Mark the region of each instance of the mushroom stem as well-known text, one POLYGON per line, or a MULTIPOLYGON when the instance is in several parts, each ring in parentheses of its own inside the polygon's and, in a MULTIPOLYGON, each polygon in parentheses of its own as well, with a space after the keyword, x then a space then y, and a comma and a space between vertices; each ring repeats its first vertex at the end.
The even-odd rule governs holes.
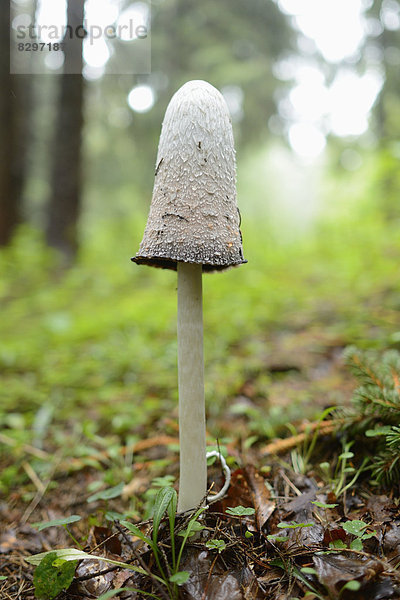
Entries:
POLYGON ((200 504, 206 493, 207 479, 204 388, 203 328, 202 305, 202 264, 177 262, 178 282, 178 310, 177 319, 178 341, 178 375, 179 399, 180 477, 178 511, 182 512, 194 508, 200 504))

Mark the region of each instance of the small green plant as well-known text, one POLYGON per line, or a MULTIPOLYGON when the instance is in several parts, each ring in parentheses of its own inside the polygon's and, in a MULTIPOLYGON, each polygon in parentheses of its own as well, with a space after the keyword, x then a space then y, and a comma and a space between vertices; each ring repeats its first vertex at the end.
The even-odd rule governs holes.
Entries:
POLYGON ((190 531, 188 527, 178 532, 178 535, 182 537, 188 536, 189 538, 192 537, 205 528, 202 524, 197 521, 194 521, 190 526, 190 531))
POLYGON ((47 528, 55 526, 62 526, 77 546, 82 550, 82 547, 73 535, 68 526, 70 524, 81 520, 81 517, 78 515, 71 515, 71 516, 63 518, 53 520, 45 522, 39 522, 32 524, 32 527, 36 528, 39 532, 47 528))
POLYGON ((95 493, 88 497, 87 502, 90 503, 100 500, 108 501, 109 500, 120 496, 122 492, 124 487, 124 483, 122 482, 114 486, 105 490, 101 490, 95 493))
MULTIPOLYGON (((26 561, 37 566, 35 573, 36 578, 35 589, 38 600, 52 600, 63 589, 67 589, 72 581, 77 561, 87 558, 97 559, 107 563, 134 571, 145 576, 150 576, 156 582, 165 586, 169 599, 174 600, 178 599, 178 587, 186 582, 190 576, 189 572, 179 570, 183 552, 188 539, 193 535, 205 528, 197 520, 207 507, 200 507, 188 518, 185 529, 180 531, 178 535, 183 538, 178 549, 176 542, 175 532, 177 501, 176 491, 170 487, 161 487, 155 498, 153 510, 153 527, 151 537, 145 535, 139 527, 127 521, 121 521, 121 524, 137 537, 147 544, 153 553, 159 574, 150 573, 141 567, 127 563, 93 555, 77 549, 63 549, 43 553, 30 557, 26 561), (159 539, 160 525, 166 513, 169 530, 171 565, 166 561, 166 553, 161 549, 159 539), (59 579, 64 587, 60 588, 51 595, 50 591, 41 591, 46 588, 46 581, 49 577, 59 579)), ((79 516, 74 516, 64 519, 59 519, 50 522, 37 524, 38 529, 53 526, 66 526, 70 523, 79 520, 79 516)), ((140 591, 140 593, 155 598, 160 598, 153 594, 140 591)), ((104 600, 111 598, 114 594, 106 595, 101 596, 104 600)), ((76 545, 80 546, 73 536, 76 545)))
POLYGON ((293 521, 289 521, 291 522, 281 522, 277 524, 277 527, 281 529, 297 529, 311 527, 315 525, 315 523, 314 522, 306 523, 297 523, 293 521))
POLYGON ((339 593, 339 599, 341 598, 345 590, 353 591, 357 591, 360 589, 361 585, 360 581, 354 580, 350 580, 342 587, 339 593))
POLYGON ((228 507, 225 512, 229 515, 239 517, 252 515, 255 513, 255 509, 251 507, 245 507, 241 505, 240 505, 236 507, 228 507))
MULTIPOLYGON (((321 423, 334 411, 334 407, 329 407, 320 414, 316 420, 317 425, 312 432, 311 423, 305 431, 304 441, 296 448, 291 451, 291 459, 292 467, 295 473, 306 474, 310 467, 310 461, 318 440, 321 423)), ((289 425, 293 436, 297 434, 296 430, 292 425, 289 425)))
POLYGON ((368 457, 364 457, 360 465, 356 469, 352 464, 351 459, 354 458, 354 453, 350 450, 354 443, 354 440, 348 441, 346 439, 342 439, 342 451, 338 456, 335 468, 332 470, 331 465, 326 462, 320 463, 320 468, 330 487, 337 499, 354 485, 363 471, 367 470, 369 461, 368 457))
POLYGON ((69 561, 62 558, 58 557, 57 552, 54 551, 47 554, 42 560, 40 564, 35 571, 33 580, 35 589, 35 597, 39 600, 51 600, 63 591, 69 588, 72 582, 78 561, 69 561))
POLYGON ((316 575, 315 569, 308 567, 304 567, 300 569, 294 564, 292 560, 281 557, 282 558, 273 559, 270 564, 278 567, 285 571, 289 578, 292 578, 293 576, 302 582, 308 589, 306 593, 305 597, 313 598, 317 598, 319 600, 324 600, 324 598, 312 584, 310 579, 316 575))
MULTIPOLYGON (((59 579, 63 581, 63 589, 67 589, 72 581, 73 574, 68 584, 66 563, 70 563, 74 565, 73 572, 75 572, 75 568, 78 561, 86 559, 96 560, 136 572, 142 575, 148 575, 147 571, 141 567, 120 561, 113 560, 106 557, 102 557, 72 548, 60 549, 42 553, 29 557, 24 558, 27 562, 37 567, 34 574, 35 595, 41 600, 52 600, 62 591, 55 586, 50 588, 46 584, 49 577, 59 579)), ((152 575, 153 579, 164 585, 164 581, 156 575, 152 575)), ((71 574, 68 569, 69 577, 71 574)), ((158 598, 156 595, 152 597, 158 598)))
POLYGON ((368 526, 367 524, 360 520, 351 520, 342 524, 343 529, 349 534, 350 534, 356 538, 350 543, 350 549, 359 551, 363 551, 363 543, 364 541, 373 537, 376 535, 376 531, 365 533, 368 526))
POLYGON ((178 534, 184 537, 178 552, 176 547, 175 532, 175 523, 177 504, 177 495, 175 490, 170 487, 164 487, 159 490, 155 499, 153 521, 153 530, 151 538, 145 535, 137 526, 125 521, 121 523, 132 533, 148 544, 152 551, 159 571, 162 579, 167 588, 170 598, 174 599, 178 597, 178 586, 186 582, 190 575, 187 571, 179 571, 179 568, 184 548, 188 539, 204 527, 196 519, 207 509, 201 506, 190 518, 185 529, 178 534), (159 547, 158 542, 159 529, 161 521, 167 511, 171 544, 171 565, 163 565, 163 560, 164 556, 159 547))
POLYGON ((271 534, 267 536, 268 541, 269 541, 273 544, 281 542, 285 542, 285 541, 289 540, 289 536, 282 536, 278 534, 271 534))
MULTIPOLYGON (((305 597, 310 597, 317 598, 321 600, 325 600, 325 596, 320 595, 318 591, 313 587, 307 577, 307 575, 318 579, 318 574, 317 570, 311 567, 304 567, 299 570, 294 568, 294 574, 305 583, 310 590, 305 597)), ((346 582, 340 590, 338 596, 337 595, 338 600, 341 598, 345 590, 356 591, 360 590, 361 584, 355 580, 351 580, 346 582)))
POLYGON ((224 551, 226 547, 226 544, 224 540, 220 539, 214 539, 206 542, 206 547, 211 550, 217 550, 219 554, 220 553, 224 551))
POLYGON ((336 503, 328 504, 330 503, 325 503, 318 501, 313 501, 310 503, 316 506, 325 510, 330 509, 332 509, 338 506, 338 504, 336 503))
POLYGON ((172 487, 174 483, 175 479, 172 475, 166 475, 164 476, 155 477, 151 482, 151 484, 144 494, 145 503, 144 510, 144 519, 146 520, 151 517, 154 511, 154 507, 155 499, 161 488, 168 487, 172 487))

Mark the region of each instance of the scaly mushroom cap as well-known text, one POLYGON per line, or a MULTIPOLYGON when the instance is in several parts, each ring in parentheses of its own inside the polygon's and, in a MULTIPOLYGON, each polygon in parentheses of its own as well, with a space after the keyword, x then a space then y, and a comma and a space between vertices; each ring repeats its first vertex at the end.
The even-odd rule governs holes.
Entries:
POLYGON ((177 261, 204 265, 202 270, 219 270, 247 262, 243 257, 239 210, 236 203, 236 163, 232 127, 228 108, 222 94, 206 81, 190 81, 181 87, 173 96, 167 108, 160 136, 153 193, 147 224, 139 251, 132 260, 137 263, 177 270, 177 261))

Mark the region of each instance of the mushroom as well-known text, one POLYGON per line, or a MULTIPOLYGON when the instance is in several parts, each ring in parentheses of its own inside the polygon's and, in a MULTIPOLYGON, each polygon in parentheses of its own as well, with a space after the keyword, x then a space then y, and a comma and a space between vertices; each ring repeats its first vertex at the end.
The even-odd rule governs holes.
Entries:
POLYGON ((206 81, 190 81, 181 87, 173 96, 167 108, 162 127, 156 164, 154 189, 147 223, 139 251, 132 259, 136 263, 177 270, 178 286, 177 328, 178 340, 179 435, 180 439, 180 475, 178 511, 182 512, 198 506, 205 497, 207 482, 204 382, 202 295, 202 271, 220 270, 247 262, 243 257, 239 210, 236 203, 236 166, 232 127, 228 108, 221 93, 206 81))

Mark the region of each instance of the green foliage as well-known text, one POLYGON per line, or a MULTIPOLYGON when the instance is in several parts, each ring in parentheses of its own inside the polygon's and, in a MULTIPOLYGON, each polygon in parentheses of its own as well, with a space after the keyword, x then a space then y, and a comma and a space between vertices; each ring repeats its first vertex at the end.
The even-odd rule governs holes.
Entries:
MULTIPOLYGON (((295 473, 306 474, 310 467, 310 461, 316 446, 319 435, 319 424, 331 414, 335 407, 329 407, 320 414, 315 417, 314 422, 318 424, 318 426, 314 429, 314 433, 311 436, 311 428, 306 428, 304 441, 302 443, 299 447, 291 451, 291 459, 292 467, 295 473)), ((294 436, 295 434, 295 428, 289 424, 289 428, 294 430, 294 436)))
POLYGON ((224 540, 218 539, 213 539, 206 542, 206 547, 211 550, 217 550, 219 554, 220 553, 224 551, 226 547, 226 544, 224 540))
POLYGON ((197 532, 202 531, 205 527, 200 523, 196 521, 194 522, 193 522, 189 531, 188 530, 187 528, 182 530, 177 534, 182 537, 188 536, 189 537, 193 537, 197 532))
POLYGON ((121 522, 128 530, 148 545, 153 553, 162 580, 168 591, 169 597, 173 600, 178 597, 178 593, 177 586, 181 585, 187 581, 190 575, 188 572, 179 570, 182 554, 188 539, 195 533, 203 529, 196 519, 207 509, 201 507, 191 515, 187 523, 187 527, 179 533, 183 539, 178 550, 176 545, 175 534, 175 524, 177 504, 177 495, 175 490, 170 487, 164 487, 159 489, 155 498, 153 509, 153 528, 151 538, 145 535, 140 528, 126 521, 121 522), (168 519, 171 544, 171 565, 164 565, 164 554, 160 551, 158 543, 160 524, 166 512, 168 519), (170 577, 166 574, 171 571, 170 577))
POLYGON ((367 524, 360 520, 350 520, 342 524, 343 529, 348 533, 349 533, 358 537, 362 536, 363 532, 366 528, 367 524))
POLYGON ((334 503, 333 504, 329 504, 318 501, 313 501, 310 503, 320 508, 326 509, 330 509, 334 508, 338 506, 338 504, 334 503))
MULTIPOLYGON (((181 532, 183 539, 178 550, 176 542, 175 524, 177 503, 177 493, 172 487, 164 487, 159 490, 155 499, 153 510, 153 527, 151 537, 144 534, 139 527, 127 521, 120 522, 131 533, 148 545, 154 556, 159 575, 151 574, 153 579, 165 586, 169 599, 174 600, 178 597, 178 587, 186 582, 190 575, 187 571, 179 571, 183 551, 187 541, 194 533, 204 528, 198 523, 197 518, 206 510, 203 506, 197 510, 188 518, 186 528, 181 532), (160 549, 159 542, 160 527, 166 513, 167 515, 171 545, 171 565, 166 564, 166 554, 160 549)), ((67 589, 72 581, 77 561, 92 558, 131 570, 142 575, 149 576, 148 572, 141 567, 103 557, 93 555, 77 549, 71 548, 42 553, 25 559, 30 563, 36 566, 34 580, 36 593, 38 600, 51 600, 63 589, 67 589), (54 581, 58 581, 58 586, 54 586, 54 581)), ((52 525, 61 525, 66 526, 66 522, 73 522, 69 519, 60 519, 58 523, 52 522, 52 525)), ((104 599, 113 596, 105 594, 104 599)), ((157 596, 150 594, 144 594, 156 598, 157 596)), ((45 525, 50 526, 49 522, 45 525)))
POLYGON ((350 580, 341 588, 340 593, 340 598, 342 594, 345 590, 355 591, 357 591, 361 588, 361 584, 359 581, 355 580, 350 580))
POLYGON ((376 535, 376 530, 369 533, 364 533, 368 526, 367 524, 360 520, 351 520, 346 522, 342 524, 342 528, 348 533, 356 538, 350 543, 350 549, 358 551, 363 551, 363 541, 370 539, 376 535))
POLYGON ((177 584, 178 586, 182 585, 187 582, 190 576, 190 573, 186 571, 179 571, 169 577, 170 582, 177 584))
POLYGON ((348 418, 354 434, 363 434, 366 444, 371 437, 373 441, 373 457, 370 461, 370 466, 373 478, 383 485, 392 485, 400 477, 400 428, 398 424, 400 420, 400 353, 396 350, 391 350, 380 354, 375 351, 361 351, 352 347, 347 349, 345 357, 348 365, 361 384, 354 392, 351 411, 345 413, 348 418))
MULTIPOLYGON (((121 522, 129 531, 148 545, 153 553, 159 575, 152 574, 151 576, 165 587, 171 600, 175 600, 178 596, 178 586, 182 585, 188 580, 190 573, 186 571, 180 571, 179 567, 186 542, 193 533, 204 528, 199 526, 197 519, 206 508, 200 508, 189 518, 186 529, 182 532, 183 538, 178 551, 175 541, 175 522, 177 503, 177 493, 172 487, 164 487, 159 490, 155 499, 153 510, 153 528, 151 537, 145 535, 139 527, 127 521, 121 522), (159 534, 161 522, 167 512, 171 542, 171 565, 165 564, 165 555, 159 548, 159 534)), ((72 581, 77 561, 87 558, 95 558, 111 564, 132 570, 148 577, 148 572, 140 567, 119 561, 97 556, 75 549, 62 549, 29 557, 27 561, 37 566, 35 570, 34 580, 37 600, 52 600, 63 589, 67 589, 72 581), (58 586, 54 586, 54 581, 58 582, 58 586)), ((73 522, 77 518, 59 520, 51 525, 66 525, 66 521, 73 522)), ((154 598, 159 598, 153 594, 145 593, 140 590, 130 590, 139 592, 154 598)), ((103 594, 103 598, 111 598, 114 594, 110 593, 103 594)), ((49 522, 45 525, 50 526, 49 522)))
POLYGON ((239 517, 252 515, 255 513, 255 509, 251 507, 246 507, 239 505, 240 506, 233 507, 229 507, 226 509, 226 513, 233 516, 237 516, 239 517))
POLYGON ((295 529, 311 527, 315 525, 315 523, 314 522, 304 523, 299 523, 292 521, 288 522, 281 522, 277 524, 277 527, 281 529, 295 529))
POLYGON ((151 486, 145 491, 144 496, 145 503, 144 508, 144 518, 146 519, 150 517, 153 513, 155 498, 159 492, 160 488, 167 487, 172 487, 175 481, 174 477, 170 475, 167 475, 154 478, 151 483, 151 486))
POLYGON ((43 522, 33 523, 32 526, 33 527, 37 528, 38 532, 49 527, 56 526, 62 526, 67 525, 71 523, 79 521, 81 517, 77 515, 71 515, 73 516, 52 520, 53 521, 43 522))
MULTIPOLYGON (((129 258, 136 249, 143 233, 144 213, 129 219, 132 190, 117 188, 126 208, 105 221, 90 209, 82 224, 83 243, 77 263, 66 271, 56 254, 49 251, 38 233, 23 227, 9 248, 0 251, 0 484, 2 494, 20 488, 28 502, 36 492, 23 466, 27 461, 42 481, 57 487, 60 475, 90 467, 93 479, 83 493, 85 497, 130 481, 133 467, 147 459, 142 453, 124 450, 144 438, 165 434, 176 437, 177 407, 176 347, 176 279, 174 273, 130 265, 129 258)), ((242 163, 241 189, 245 254, 250 263, 240 268, 204 277, 205 354, 207 425, 211 438, 264 440, 285 433, 287 421, 316 417, 315 398, 324 397, 330 405, 339 404, 343 397, 336 380, 310 377, 304 373, 275 374, 268 369, 278 338, 287 361, 307 348, 308 356, 324 358, 327 349, 353 342, 362 347, 398 347, 400 337, 392 322, 398 308, 397 282, 400 241, 395 222, 385 223, 375 205, 368 178, 374 162, 368 162, 360 174, 325 176, 321 202, 329 215, 301 237, 285 221, 272 222, 272 207, 282 187, 270 191, 271 171, 265 177, 266 155, 261 156, 242 163), (242 397, 241 386, 249 379, 254 390, 252 401, 242 397), (277 399, 285 397, 284 411, 277 399)), ((157 487, 153 484, 150 492, 132 496, 125 513, 148 518, 157 487)), ((150 479, 165 475, 176 457, 177 445, 170 445, 166 458, 149 461, 150 479)), ((149 198, 139 197, 132 200, 147 206, 149 198)), ((308 446, 300 450, 307 459, 308 446)), ((289 162, 288 172, 296 168, 289 162)))
MULTIPOLYGON (((69 561, 75 562, 81 560, 90 559, 97 560, 101 562, 105 562, 111 565, 121 567, 133 571, 142 575, 148 575, 147 571, 142 568, 132 564, 114 560, 109 558, 92 554, 73 548, 68 548, 64 549, 58 549, 53 551, 41 553, 28 557, 23 558, 29 563, 39 568, 44 560, 47 565, 49 555, 55 555, 53 560, 57 561, 55 565, 59 565, 64 562, 69 561)), ((161 583, 165 582, 156 575, 152 577, 161 583)))
MULTIPOLYGON (((354 467, 352 461, 355 454, 349 450, 353 446, 354 441, 348 441, 343 437, 341 441, 343 450, 338 456, 335 467, 329 481, 332 491, 337 498, 343 494, 355 484, 361 474, 367 466, 369 457, 363 456, 358 467, 354 467)), ((326 472, 330 473, 330 465, 326 472)))
POLYGON ((351 346, 346 352, 345 357, 348 366, 362 385, 356 389, 353 398, 353 404, 360 412, 363 417, 371 417, 375 419, 378 415, 384 420, 384 424, 397 424, 400 410, 400 354, 394 350, 385 352, 379 357, 376 352, 362 352, 351 346))
POLYGON ((124 487, 124 483, 120 483, 120 484, 108 489, 100 491, 90 496, 86 501, 90 503, 99 500, 109 500, 120 496, 122 492, 124 487))
POLYGON ((283 536, 276 534, 271 534, 267 536, 267 538, 271 543, 284 542, 288 540, 289 538, 289 536, 283 536))
POLYGON ((58 558, 57 552, 49 552, 42 560, 39 566, 35 569, 34 576, 35 597, 39 600, 52 600, 64 590, 68 589, 72 582, 78 561, 69 561, 58 558))
POLYGON ((309 567, 304 567, 300 569, 302 573, 314 575, 317 575, 317 571, 313 568, 309 567))
POLYGON ((79 521, 82 518, 78 515, 73 515, 68 517, 57 519, 45 522, 38 522, 31 525, 39 530, 37 531, 41 531, 49 527, 58 526, 62 526, 66 531, 76 545, 81 549, 83 548, 81 546, 74 536, 68 527, 69 524, 79 521))

